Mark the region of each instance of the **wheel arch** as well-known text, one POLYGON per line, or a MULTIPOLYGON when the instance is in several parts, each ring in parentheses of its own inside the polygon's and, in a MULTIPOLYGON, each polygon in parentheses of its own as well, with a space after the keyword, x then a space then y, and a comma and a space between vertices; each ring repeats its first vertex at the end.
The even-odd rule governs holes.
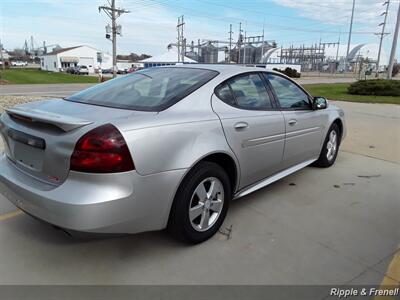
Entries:
POLYGON ((216 151, 207 154, 201 157, 192 164, 186 171, 181 178, 177 186, 173 197, 171 203, 168 214, 167 223, 168 224, 170 220, 172 211, 175 203, 175 199, 181 185, 183 181, 192 169, 197 165, 202 162, 206 161, 215 163, 219 165, 226 171, 231 183, 232 191, 232 197, 233 197, 239 185, 240 174, 240 170, 238 162, 235 158, 234 155, 225 151, 216 151))
POLYGON ((340 132, 340 139, 342 139, 344 131, 343 133, 343 131, 344 129, 342 120, 340 118, 336 118, 332 123, 332 124, 336 124, 339 128, 340 132))
POLYGON ((175 199, 177 193, 182 182, 188 174, 195 166, 204 161, 207 161, 215 163, 222 167, 226 171, 231 183, 232 191, 232 195, 234 195, 239 185, 240 173, 240 168, 237 160, 232 154, 225 151, 216 151, 207 154, 201 157, 192 164, 186 171, 181 178, 175 192, 173 199, 175 199))

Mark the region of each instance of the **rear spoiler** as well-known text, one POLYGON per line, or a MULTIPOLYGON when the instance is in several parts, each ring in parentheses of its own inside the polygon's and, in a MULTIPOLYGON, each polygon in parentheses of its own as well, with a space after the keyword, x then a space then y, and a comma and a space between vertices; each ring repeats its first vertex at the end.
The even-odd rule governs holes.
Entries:
POLYGON ((12 117, 27 122, 35 122, 46 123, 51 124, 57 127, 66 132, 70 131, 77 128, 93 123, 92 121, 77 118, 59 114, 49 112, 36 109, 22 108, 12 108, 10 109, 6 109, 6 113, 12 117))

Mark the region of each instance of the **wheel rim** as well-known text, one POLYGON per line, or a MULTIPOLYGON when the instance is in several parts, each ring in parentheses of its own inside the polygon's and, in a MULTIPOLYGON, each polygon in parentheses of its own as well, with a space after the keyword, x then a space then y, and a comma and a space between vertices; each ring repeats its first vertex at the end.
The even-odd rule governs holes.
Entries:
POLYGON ((331 161, 334 157, 336 153, 337 149, 337 134, 335 130, 332 130, 329 135, 329 138, 326 146, 327 150, 327 155, 326 155, 328 160, 331 161))
POLYGON ((222 211, 224 202, 224 189, 221 181, 217 178, 213 177, 210 177, 205 179, 197 186, 192 195, 189 207, 189 216, 190 222, 193 228, 197 231, 201 232, 206 231, 212 227, 218 219, 222 211))

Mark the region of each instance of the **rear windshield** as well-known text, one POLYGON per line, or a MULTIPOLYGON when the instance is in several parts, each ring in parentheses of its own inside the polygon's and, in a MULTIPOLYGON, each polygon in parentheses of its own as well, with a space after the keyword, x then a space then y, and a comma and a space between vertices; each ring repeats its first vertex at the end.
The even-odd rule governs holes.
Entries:
POLYGON ((160 111, 174 104, 188 95, 216 76, 218 72, 210 70, 191 68, 164 68, 152 68, 146 69, 118 78, 108 81, 85 90, 66 98, 66 100, 96 105, 127 109, 147 111, 160 111))

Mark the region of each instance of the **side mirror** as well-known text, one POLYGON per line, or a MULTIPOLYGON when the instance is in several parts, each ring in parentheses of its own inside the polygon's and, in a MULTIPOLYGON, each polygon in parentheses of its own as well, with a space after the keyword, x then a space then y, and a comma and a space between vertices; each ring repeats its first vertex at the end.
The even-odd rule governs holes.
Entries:
POLYGON ((317 96, 313 98, 313 108, 316 110, 322 109, 326 109, 328 106, 328 102, 326 98, 324 97, 317 96))

